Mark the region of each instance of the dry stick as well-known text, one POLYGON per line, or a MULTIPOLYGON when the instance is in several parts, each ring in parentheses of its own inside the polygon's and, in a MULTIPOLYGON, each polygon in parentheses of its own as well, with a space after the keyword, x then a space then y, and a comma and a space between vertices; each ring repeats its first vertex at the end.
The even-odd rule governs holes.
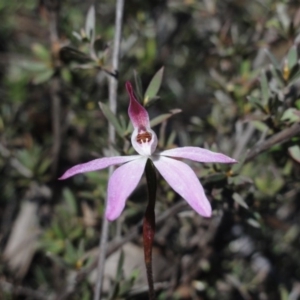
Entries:
POLYGON ((252 148, 246 158, 245 162, 248 162, 261 153, 266 151, 276 144, 280 144, 286 142, 291 139, 291 138, 300 134, 300 123, 297 123, 292 126, 283 130, 276 134, 271 137, 265 141, 261 143, 258 144, 252 148))
MULTIPOLYGON (((102 284, 103 280, 105 262, 106 252, 106 248, 108 236, 108 232, 109 226, 108 220, 104 216, 102 223, 101 237, 99 245, 100 251, 98 261, 98 270, 96 288, 94 296, 94 300, 99 300, 101 297, 102 284)), ((124 0, 117 0, 116 7, 115 29, 114 44, 113 49, 112 66, 113 72, 118 75, 119 62, 120 52, 120 48, 122 29, 122 22, 123 14, 124 0)), ((117 92, 118 82, 117 77, 110 76, 109 83, 109 106, 112 112, 116 115, 117 105, 117 92)), ((110 122, 108 127, 109 137, 109 144, 111 148, 115 143, 115 130, 112 124, 110 122)), ((109 177, 112 175, 114 168, 110 166, 109 171, 109 177)), ((107 198, 106 201, 105 208, 107 204, 107 198)))
POLYGON ((61 90, 61 85, 59 76, 57 72, 60 66, 59 54, 60 44, 57 25, 58 21, 58 14, 59 4, 57 0, 55 0, 48 4, 49 14, 49 30, 51 46, 51 50, 53 65, 55 69, 55 74, 50 82, 51 109, 52 124, 53 138, 52 157, 52 161, 53 160, 51 165, 52 169, 52 175, 56 176, 55 175, 57 168, 59 154, 61 147, 62 132, 61 129, 61 100, 59 94, 61 90))

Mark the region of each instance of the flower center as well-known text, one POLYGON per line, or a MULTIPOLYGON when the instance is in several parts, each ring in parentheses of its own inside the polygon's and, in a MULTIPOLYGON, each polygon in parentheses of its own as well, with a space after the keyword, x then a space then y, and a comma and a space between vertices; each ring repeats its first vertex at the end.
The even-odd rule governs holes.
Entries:
POLYGON ((136 140, 139 144, 147 143, 151 141, 152 137, 152 134, 146 131, 147 132, 140 133, 137 135, 136 140))

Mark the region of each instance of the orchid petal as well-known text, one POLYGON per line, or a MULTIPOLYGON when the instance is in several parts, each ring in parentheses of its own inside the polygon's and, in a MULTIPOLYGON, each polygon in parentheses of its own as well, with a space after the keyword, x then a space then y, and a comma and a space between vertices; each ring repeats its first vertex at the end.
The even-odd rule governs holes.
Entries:
POLYGON ((211 206, 205 194, 202 186, 199 180, 193 170, 186 164, 180 161, 166 157, 160 156, 158 159, 153 158, 153 163, 160 173, 169 184, 181 197, 185 199, 192 208, 199 214, 205 217, 211 217, 211 206))
POLYGON ((127 163, 117 168, 109 179, 107 195, 108 199, 107 202, 107 206, 105 214, 108 220, 112 221, 119 217, 123 210, 124 209, 126 200, 137 186, 141 178, 144 171, 145 166, 147 159, 146 157, 139 157, 141 158, 127 163))
POLYGON ((128 109, 128 113, 131 121, 135 129, 136 128, 142 128, 140 127, 146 128, 150 128, 150 124, 148 112, 146 110, 137 100, 134 94, 133 89, 131 84, 128 80, 126 83, 126 88, 130 98, 130 104, 128 109))
POLYGON ((176 148, 168 150, 166 150, 160 153, 160 155, 173 157, 175 158, 179 158, 188 159, 199 162, 210 163, 237 163, 237 161, 221 153, 213 152, 209 150, 197 147, 179 147, 181 148, 176 148))
POLYGON ((81 173, 89 172, 103 169, 113 165, 123 164, 123 163, 138 159, 141 156, 137 155, 133 155, 135 156, 126 156, 106 157, 102 158, 93 160, 86 163, 76 165, 66 171, 59 179, 59 180, 63 180, 75 175, 81 173))

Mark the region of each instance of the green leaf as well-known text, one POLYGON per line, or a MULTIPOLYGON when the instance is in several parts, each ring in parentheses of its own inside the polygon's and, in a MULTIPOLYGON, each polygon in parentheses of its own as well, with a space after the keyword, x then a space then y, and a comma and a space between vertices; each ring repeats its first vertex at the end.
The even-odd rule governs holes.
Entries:
POLYGON ((249 209, 248 205, 247 204, 244 200, 238 193, 234 193, 232 197, 233 197, 234 201, 236 202, 243 207, 247 209, 249 209))
POLYGON ((33 83, 37 85, 43 83, 47 81, 53 76, 54 72, 54 70, 50 69, 46 70, 45 71, 40 73, 33 78, 33 83))
POLYGON ((259 222, 251 218, 247 220, 247 223, 253 227, 258 228, 262 227, 261 226, 259 222))
POLYGON ((169 136, 168 140, 167 141, 166 146, 167 148, 173 145, 174 145, 174 143, 177 133, 174 129, 169 136))
POLYGON ((172 116, 181 112, 183 110, 179 109, 172 109, 170 112, 170 113, 163 114, 156 117, 150 121, 151 128, 152 127, 153 127, 165 121, 171 117, 172 116))
POLYGON ((277 60, 271 52, 267 49, 265 49, 265 51, 271 62, 276 69, 280 69, 280 65, 277 60))
POLYGON ((155 97, 157 94, 160 88, 162 81, 164 69, 164 67, 162 67, 153 77, 149 84, 144 96, 144 105, 146 105, 150 99, 155 97))
POLYGON ((299 69, 300 71, 300 66, 298 62, 290 69, 289 79, 289 83, 293 83, 295 80, 299 78, 300 74, 299 69))
POLYGON ((111 288, 110 293, 108 297, 108 300, 112 300, 115 299, 118 293, 121 279, 122 279, 123 271, 124 260, 125 256, 124 257, 124 252, 122 249, 121 251, 118 262, 115 278, 113 287, 111 288))
POLYGON ((298 110, 294 108, 288 108, 283 114, 281 118, 281 121, 286 121, 292 123, 299 122, 300 120, 300 110, 298 110))
POLYGON ((73 245, 69 240, 66 240, 65 243, 65 261, 71 265, 75 264, 76 260, 77 260, 77 251, 73 245))
POLYGON ((37 43, 36 43, 32 45, 32 50, 33 52, 36 56, 38 58, 41 60, 45 61, 49 61, 50 59, 50 53, 48 49, 42 45, 37 43))
POLYGON ((138 99, 142 99, 143 97, 143 92, 141 79, 139 75, 135 69, 134 71, 134 77, 136 90, 135 91, 138 98, 138 99))
POLYGON ((89 9, 87 14, 85 26, 85 31, 87 35, 87 37, 92 44, 94 42, 95 34, 95 8, 93 4, 89 9))
POLYGON ((261 75, 261 85, 262 97, 262 101, 263 105, 267 105, 268 104, 269 96, 269 88, 267 78, 265 72, 263 71, 261 75))
POLYGON ((82 41, 82 37, 78 32, 74 31, 73 30, 72 34, 74 37, 80 41, 82 41))
POLYGON ((287 56, 288 64, 289 69, 293 68, 293 67, 297 62, 298 59, 297 54, 297 49, 295 45, 293 45, 290 49, 287 56))
POLYGON ((77 253, 77 257, 82 257, 84 255, 85 251, 85 244, 84 239, 81 239, 78 247, 77 253))
POLYGON ((253 105, 257 106, 260 110, 265 111, 265 110, 261 103, 259 99, 255 97, 250 95, 251 96, 248 96, 246 97, 249 102, 253 105))
POLYGON ((72 215, 76 215, 77 213, 77 206, 76 199, 74 195, 71 191, 70 189, 66 188, 63 191, 63 197, 67 204, 69 210, 72 215))
POLYGON ((295 145, 290 147, 289 146, 288 151, 291 157, 295 160, 300 163, 300 147, 297 145, 295 145))
POLYGON ((291 299, 289 296, 289 294, 286 288, 282 285, 279 286, 280 294, 280 300, 287 300, 291 299))
POLYGON ((26 71, 38 73, 36 72, 42 72, 46 70, 49 70, 49 67, 43 62, 39 62, 26 60, 21 63, 21 67, 25 69, 26 71))
POLYGON ((125 131, 121 126, 118 120, 114 114, 113 114, 108 105, 105 104, 101 102, 99 102, 100 109, 101 109, 104 115, 111 124, 113 125, 117 132, 120 137, 124 137, 125 131))
POLYGON ((45 158, 38 166, 38 168, 37 173, 41 175, 42 175, 46 172, 47 168, 51 165, 52 161, 49 159, 45 158))
POLYGON ((273 76, 277 78, 277 81, 280 87, 283 88, 285 85, 285 81, 283 77, 282 72, 281 70, 276 68, 272 65, 270 69, 273 75, 273 76))
POLYGON ((254 120, 253 122, 252 120, 252 123, 256 129, 262 132, 264 132, 268 131, 269 127, 264 123, 258 120, 254 120))

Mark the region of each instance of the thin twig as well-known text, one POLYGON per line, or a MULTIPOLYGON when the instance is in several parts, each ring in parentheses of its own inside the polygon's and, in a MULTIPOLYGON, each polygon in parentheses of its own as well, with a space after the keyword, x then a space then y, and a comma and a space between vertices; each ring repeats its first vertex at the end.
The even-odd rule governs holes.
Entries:
MULTIPOLYGON (((102 283, 103 281, 104 269, 106 254, 106 249, 108 236, 109 224, 105 217, 103 219, 102 224, 101 237, 99 245, 100 251, 98 261, 98 267, 96 289, 95 288, 94 300, 97 300, 101 298, 102 283)), ((116 5, 115 30, 114 43, 112 61, 112 67, 114 73, 118 74, 120 52, 120 48, 122 29, 123 10, 124 4, 124 0, 117 0, 116 5)), ((117 93, 118 81, 117 77, 109 76, 109 106, 112 112, 116 115, 117 105, 117 93)), ((108 127, 109 137, 109 144, 111 148, 115 143, 115 136, 116 134, 113 126, 110 122, 108 127)), ((113 167, 109 167, 109 176, 111 176, 113 172, 113 167)), ((107 203, 107 199, 106 198, 105 208, 107 203)))
POLYGON ((265 141, 261 143, 260 143, 253 147, 247 156, 245 162, 248 162, 261 153, 266 151, 276 144, 280 144, 289 141, 291 138, 296 136, 300 134, 300 123, 297 123, 292 126, 283 130, 276 134, 271 137, 265 141))
POLYGON ((61 123, 61 98, 60 100, 61 84, 58 70, 60 67, 60 61, 59 57, 60 43, 58 31, 58 24, 59 2, 56 0, 49 0, 45 2, 47 8, 49 12, 49 36, 51 47, 52 62, 55 73, 50 82, 51 111, 52 125, 53 140, 52 153, 52 162, 51 166, 52 170, 52 175, 55 176, 57 168, 58 160, 61 147, 62 136, 61 123))

